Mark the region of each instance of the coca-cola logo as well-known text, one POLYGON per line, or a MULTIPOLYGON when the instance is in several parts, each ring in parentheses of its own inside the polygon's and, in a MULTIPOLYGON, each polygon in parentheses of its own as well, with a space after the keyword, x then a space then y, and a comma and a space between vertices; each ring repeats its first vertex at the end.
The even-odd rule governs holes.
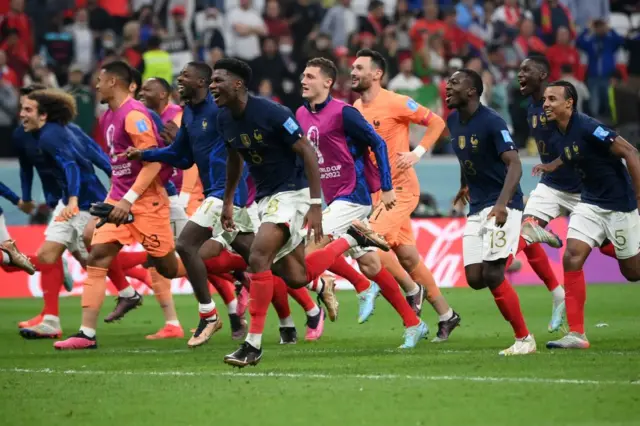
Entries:
POLYGON ((420 252, 424 254, 424 264, 429 268, 440 287, 454 287, 463 277, 463 260, 462 251, 460 247, 464 233, 465 223, 464 218, 444 221, 430 220, 413 220, 412 224, 418 243, 420 252))

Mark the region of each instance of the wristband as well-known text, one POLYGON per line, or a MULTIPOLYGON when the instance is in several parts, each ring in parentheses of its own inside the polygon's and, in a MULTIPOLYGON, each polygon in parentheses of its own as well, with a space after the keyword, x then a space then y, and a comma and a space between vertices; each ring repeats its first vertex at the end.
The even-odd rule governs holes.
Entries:
POLYGON ((320 198, 311 198, 310 200, 310 204, 313 205, 321 205, 322 203, 322 199, 320 198))
POLYGON ((132 204, 139 198, 139 195, 132 190, 129 190, 123 197, 125 200, 132 204))
POLYGON ((426 150, 423 146, 419 145, 412 151, 412 152, 420 158, 426 153, 426 150))

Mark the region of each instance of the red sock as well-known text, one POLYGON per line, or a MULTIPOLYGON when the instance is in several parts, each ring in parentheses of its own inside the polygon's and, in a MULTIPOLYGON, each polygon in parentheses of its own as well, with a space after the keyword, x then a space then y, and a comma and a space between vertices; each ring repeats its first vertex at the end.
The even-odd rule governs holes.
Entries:
POLYGON ((273 276, 273 293, 271 302, 276 310, 279 319, 283 319, 287 318, 291 315, 290 308, 288 301, 288 293, 287 289, 288 287, 281 277, 273 276))
POLYGON ((37 265, 41 271, 46 268, 46 272, 41 272, 41 284, 44 302, 43 315, 50 315, 59 316, 59 294, 61 289, 64 285, 64 271, 62 261, 62 259, 58 259, 58 261, 51 265, 37 265), (45 266, 45 268, 40 267, 45 266))
POLYGON ((529 263, 534 271, 543 282, 550 292, 552 291, 560 285, 551 267, 547 254, 541 244, 535 243, 536 244, 529 245, 524 248, 524 252, 527 257, 529 263))
POLYGON ((565 291, 566 315, 570 330, 570 331, 584 334, 584 311, 586 300, 586 286, 584 274, 582 270, 577 271, 564 271, 565 291))
POLYGON ((145 251, 129 252, 125 252, 121 251, 118 255, 117 258, 120 265, 123 270, 127 270, 145 263, 148 257, 147 252, 145 251))
POLYGON ((311 282, 318 277, 334 264, 338 257, 342 257, 343 253, 350 249, 349 243, 343 238, 339 238, 326 246, 313 252, 305 257, 307 281, 311 282))
POLYGON ((245 270, 247 267, 246 263, 240 255, 232 253, 227 250, 222 250, 220 254, 217 256, 204 260, 205 265, 208 273, 212 274, 224 273, 236 270, 245 270))
POLYGON ((516 254, 524 250, 528 245, 528 244, 525 239, 521 236, 520 236, 517 250, 516 254))
POLYGON ((148 270, 140 266, 137 266, 132 268, 126 269, 124 271, 125 276, 131 278, 137 279, 139 281, 143 282, 147 287, 152 288, 151 277, 148 270))
POLYGON ((222 277, 212 274, 208 274, 208 278, 211 283, 220 295, 226 306, 236 298, 235 291, 235 287, 233 284, 222 277))
POLYGON ((113 257, 113 259, 108 271, 107 275, 113 284, 115 288, 119 291, 123 290, 130 285, 125 276, 124 271, 120 264, 119 256, 113 257))
POLYGON ((307 312, 311 310, 316 307, 316 304, 311 297, 307 288, 305 287, 294 289, 290 287, 287 287, 288 294, 307 312))
POLYGON ((517 294, 506 278, 497 288, 491 290, 494 297, 495 302, 506 321, 511 323, 516 338, 521 339, 527 337, 529 333, 523 316, 521 310, 519 299, 517 294))
POLYGON ((335 261, 328 269, 329 271, 346 279, 355 287, 357 293, 367 290, 370 286, 370 281, 362 274, 349 265, 344 256, 339 256, 335 261))
POLYGON ((384 268, 381 268, 380 272, 372 278, 379 286, 383 296, 394 308, 402 318, 405 327, 415 326, 419 324, 420 320, 410 306, 402 293, 398 284, 389 271, 384 268))
POLYGON ((268 308, 273 296, 273 289, 274 285, 272 272, 270 270, 258 273, 248 273, 251 283, 250 287, 249 302, 250 324, 249 333, 254 334, 263 334, 268 308))
POLYGON ((601 253, 607 256, 612 258, 617 259, 614 246, 611 242, 607 242, 607 243, 601 246, 600 249, 601 253))

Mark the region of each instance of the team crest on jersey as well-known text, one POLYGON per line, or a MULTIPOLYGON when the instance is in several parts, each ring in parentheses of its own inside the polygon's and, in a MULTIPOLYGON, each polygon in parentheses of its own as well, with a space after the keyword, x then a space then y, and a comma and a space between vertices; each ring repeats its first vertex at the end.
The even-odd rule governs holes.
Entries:
POLYGON ((208 123, 206 119, 203 119, 202 124, 202 129, 205 130, 207 129, 208 125, 208 123))
POLYGON ((248 134, 241 134, 240 137, 242 144, 247 148, 251 146, 251 140, 248 134))
POLYGON ((565 156, 566 156, 568 160, 571 160, 571 155, 572 157, 571 151, 569 147, 564 147, 565 156))
POLYGON ((537 115, 533 115, 532 118, 532 128, 534 128, 534 130, 537 126, 537 121, 538 123, 537 117, 538 119, 537 115))
POLYGON ((479 141, 475 134, 471 136, 470 142, 473 150, 477 150, 479 142, 479 141))
POLYGON ((263 138, 263 137, 261 133, 258 129, 255 129, 253 133, 253 137, 255 141, 260 142, 262 142, 263 138))
POLYGON ((572 146, 573 152, 575 153, 576 157, 579 155, 579 149, 575 141, 572 146))
POLYGON ((381 123, 380 122, 379 120, 374 119, 373 122, 374 128, 377 129, 379 128, 381 123))
POLYGON ((545 113, 542 113, 540 116, 540 123, 542 127, 546 126, 547 119, 545 113))
POLYGON ((458 145, 461 150, 465 148, 466 144, 466 139, 464 135, 462 135, 458 137, 458 145))

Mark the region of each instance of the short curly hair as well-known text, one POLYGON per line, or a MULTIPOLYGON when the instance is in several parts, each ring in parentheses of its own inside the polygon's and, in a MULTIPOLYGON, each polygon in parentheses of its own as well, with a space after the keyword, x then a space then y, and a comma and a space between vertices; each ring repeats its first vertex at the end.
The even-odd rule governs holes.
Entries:
POLYGON ((54 122, 62 125, 66 125, 76 117, 77 113, 77 109, 76 102, 73 96, 59 89, 47 89, 43 90, 38 90, 34 91, 28 95, 28 99, 38 102, 38 114, 47 114, 47 122, 54 122))

